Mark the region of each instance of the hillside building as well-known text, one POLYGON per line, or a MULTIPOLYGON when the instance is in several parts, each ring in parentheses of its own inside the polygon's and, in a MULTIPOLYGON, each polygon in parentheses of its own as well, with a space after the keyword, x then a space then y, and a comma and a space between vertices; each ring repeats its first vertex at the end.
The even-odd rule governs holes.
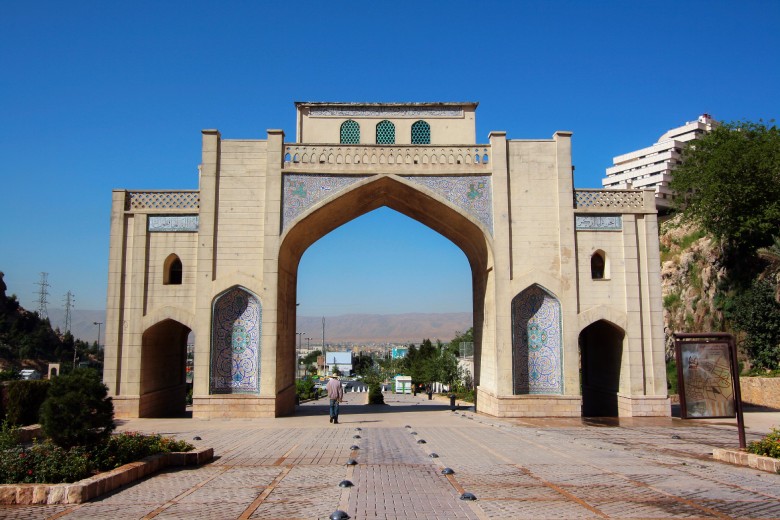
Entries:
POLYGON ((602 181, 602 186, 607 189, 654 189, 657 207, 660 213, 667 213, 671 208, 674 195, 669 186, 674 168, 681 162, 682 149, 691 141, 697 139, 718 124, 709 114, 703 114, 696 120, 665 132, 654 145, 614 157, 613 166, 606 169, 606 176, 602 181))

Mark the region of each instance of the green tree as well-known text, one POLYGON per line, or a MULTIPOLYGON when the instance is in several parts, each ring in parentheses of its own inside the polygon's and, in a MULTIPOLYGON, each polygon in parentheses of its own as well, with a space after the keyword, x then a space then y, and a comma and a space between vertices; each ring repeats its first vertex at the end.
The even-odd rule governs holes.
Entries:
POLYGON ((316 364, 318 356, 322 356, 322 352, 318 349, 307 354, 306 356, 302 357, 300 363, 304 365, 316 364))
POLYGON ((362 376, 365 371, 369 368, 373 366, 374 362, 373 358, 369 355, 367 355, 362 352, 360 352, 358 356, 354 360, 353 367, 355 374, 362 376))
POLYGON ((671 186, 678 194, 676 203, 686 219, 690 219, 726 246, 726 251, 732 255, 751 255, 756 248, 770 244, 780 225, 780 132, 776 126, 769 127, 760 122, 743 122, 725 123, 694 142, 683 151, 683 163, 675 170, 671 186))
POLYGON ((780 367, 780 306, 775 299, 775 292, 774 287, 765 281, 759 280, 751 288, 735 298, 728 314, 736 328, 746 333, 746 339, 742 345, 756 367, 770 369, 776 369, 780 367))
POLYGON ((87 446, 97 444, 107 439, 115 427, 113 420, 113 403, 108 394, 108 388, 102 382, 98 373, 92 369, 77 369, 67 375, 60 376, 52 380, 46 401, 41 406, 40 418, 43 431, 55 444, 66 449, 75 446, 87 446))
POLYGON ((468 343, 473 344, 474 340, 473 333, 473 326, 467 330, 467 331, 463 333, 456 331, 456 336, 452 339, 448 345, 448 350, 454 354, 455 356, 460 357, 460 349, 461 343, 468 343))
POLYGON ((451 351, 446 348, 441 348, 438 357, 436 364, 436 375, 435 380, 451 386, 461 379, 461 374, 458 366, 458 362, 456 356, 451 351))

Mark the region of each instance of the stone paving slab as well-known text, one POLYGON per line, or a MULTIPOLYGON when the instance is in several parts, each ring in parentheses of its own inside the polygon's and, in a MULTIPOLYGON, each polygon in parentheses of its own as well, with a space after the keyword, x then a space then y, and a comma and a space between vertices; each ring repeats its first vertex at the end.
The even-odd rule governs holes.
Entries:
MULTIPOLYGON (((448 519, 645 518, 780 518, 780 476, 714 461, 711 454, 715 447, 734 448, 738 442, 735 429, 727 424, 661 419, 606 421, 585 421, 574 419, 528 419, 502 420, 475 414, 467 410, 450 411, 448 405, 422 397, 387 395, 388 407, 357 405, 362 394, 348 395, 338 426, 329 423, 325 403, 304 403, 295 417, 249 420, 141 419, 121 422, 120 429, 162 433, 215 449, 215 461, 196 469, 173 468, 90 502, 74 506, 0 506, 0 518, 105 519, 127 518, 194 519, 273 519, 326 518, 338 508, 356 519, 444 518, 448 519), (464 490, 477 495, 476 502, 459 500, 464 490), (341 489, 338 483, 349 479, 355 486, 341 489), (441 475, 443 467, 453 468, 455 475, 441 475), (358 465, 346 465, 352 457, 358 465)), ((748 441, 757 438, 761 432, 748 430, 748 441)))

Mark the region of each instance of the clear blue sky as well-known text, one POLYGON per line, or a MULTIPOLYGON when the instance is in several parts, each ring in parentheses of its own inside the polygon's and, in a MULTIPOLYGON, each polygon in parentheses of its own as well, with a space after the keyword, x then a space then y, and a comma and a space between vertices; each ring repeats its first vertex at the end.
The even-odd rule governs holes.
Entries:
MULTIPOLYGON (((41 271, 49 272, 50 308, 60 306, 67 290, 75 292, 77 309, 103 309, 105 304, 111 189, 196 189, 202 128, 219 128, 224 138, 265 138, 267 128, 284 128, 289 140, 294 140, 294 101, 478 101, 477 140, 486 143, 489 130, 507 130, 509 138, 548 138, 557 130, 572 130, 576 187, 597 187, 613 156, 651 144, 665 131, 707 112, 720 120, 778 118, 780 85, 777 31, 780 21, 780 1, 674 1, 438 2, 182 2, 12 1, 3 2, 0 31, 0 266, 10 290, 26 307, 35 308, 35 284, 41 271)), ((299 280, 300 315, 360 313, 471 311, 470 275, 464 255, 453 245, 417 223, 382 210, 353 222, 316 243, 303 257, 299 280)))

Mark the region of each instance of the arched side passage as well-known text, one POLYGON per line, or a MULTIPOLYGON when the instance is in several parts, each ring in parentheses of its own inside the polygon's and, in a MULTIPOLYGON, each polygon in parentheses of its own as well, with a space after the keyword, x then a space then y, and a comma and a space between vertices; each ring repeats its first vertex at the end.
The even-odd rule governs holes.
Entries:
POLYGON ((533 285, 517 295, 512 301, 511 307, 512 319, 512 343, 513 395, 532 394, 563 394, 562 343, 561 305, 557 298, 538 285, 533 285))
MULTIPOLYGON (((282 237, 279 253, 277 316, 277 357, 276 386, 277 394, 293 385, 295 366, 295 310, 298 266, 302 255, 312 244, 338 227, 373 210, 386 206, 427 226, 453 242, 465 253, 471 267, 472 275, 475 357, 475 384, 479 382, 481 340, 485 327, 495 328, 494 317, 485 316, 486 298, 491 297, 488 272, 493 262, 489 235, 461 210, 439 200, 408 182, 389 176, 383 176, 370 181, 360 183, 315 207, 312 211, 293 222, 282 237)), ((277 414, 292 413, 290 409, 277 410, 277 414)))
POLYGON ((580 333, 578 341, 580 353, 582 400, 582 415, 593 417, 615 417, 619 416, 618 400, 625 333, 623 329, 605 320, 599 320, 584 328, 580 333))
POLYGON ((146 329, 142 336, 140 387, 139 417, 181 416, 185 413, 187 388, 186 381, 186 361, 187 339, 191 329, 181 323, 170 319, 166 319, 146 329))

